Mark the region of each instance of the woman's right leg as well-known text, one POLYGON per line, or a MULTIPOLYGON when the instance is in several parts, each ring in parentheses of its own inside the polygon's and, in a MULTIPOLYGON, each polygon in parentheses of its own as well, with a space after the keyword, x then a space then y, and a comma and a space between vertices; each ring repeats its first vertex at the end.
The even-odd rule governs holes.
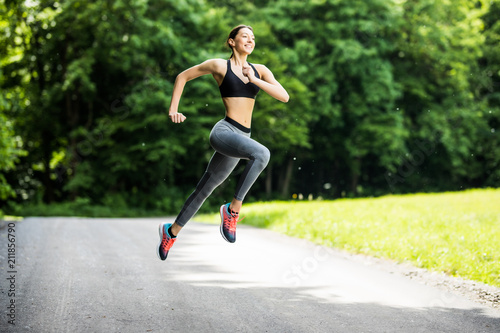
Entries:
POLYGON ((193 193, 189 196, 176 219, 175 223, 172 227, 172 231, 175 237, 180 230, 196 213, 204 202, 213 191, 217 187, 229 176, 236 166, 239 161, 238 158, 229 157, 219 153, 215 152, 211 159, 207 168, 203 176, 197 185, 193 193))

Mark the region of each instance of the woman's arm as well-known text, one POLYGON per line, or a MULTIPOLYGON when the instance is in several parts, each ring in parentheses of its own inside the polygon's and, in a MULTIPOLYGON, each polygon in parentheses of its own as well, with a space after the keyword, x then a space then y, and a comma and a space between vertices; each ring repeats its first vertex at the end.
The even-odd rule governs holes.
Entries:
POLYGON ((249 81, 256 85, 267 93, 274 98, 280 101, 285 103, 289 101, 289 96, 286 90, 282 86, 275 78, 273 74, 266 66, 262 65, 257 65, 258 69, 261 79, 256 78, 254 72, 251 67, 245 66, 243 69, 243 74, 249 78, 249 81))
POLYGON ((203 75, 209 74, 213 74, 218 73, 218 62, 221 62, 216 59, 212 59, 204 62, 198 65, 192 67, 184 71, 177 76, 175 81, 170 105, 169 110, 169 116, 173 123, 178 123, 183 122, 186 118, 182 113, 178 113, 178 108, 181 97, 184 87, 187 82, 203 75))

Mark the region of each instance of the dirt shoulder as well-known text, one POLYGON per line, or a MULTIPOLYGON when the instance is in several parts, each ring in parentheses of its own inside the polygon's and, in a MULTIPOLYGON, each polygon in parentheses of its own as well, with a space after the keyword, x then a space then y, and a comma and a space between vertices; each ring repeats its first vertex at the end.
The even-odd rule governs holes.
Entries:
POLYGON ((344 253, 344 255, 349 256, 352 260, 361 261, 368 265, 374 265, 393 274, 397 274, 405 276, 420 283, 438 288, 445 291, 463 296, 472 301, 500 310, 500 288, 495 287, 478 282, 464 279, 463 278, 450 276, 444 273, 436 272, 432 272, 425 269, 415 267, 407 263, 399 263, 389 260, 376 258, 364 255, 344 253))

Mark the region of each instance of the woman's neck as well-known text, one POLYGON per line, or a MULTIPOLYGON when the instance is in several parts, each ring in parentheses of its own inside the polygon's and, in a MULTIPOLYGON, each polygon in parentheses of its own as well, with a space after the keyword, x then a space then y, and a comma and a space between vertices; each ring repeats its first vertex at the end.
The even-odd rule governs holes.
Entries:
POLYGON ((243 66, 247 61, 247 55, 241 55, 237 53, 234 53, 232 57, 235 64, 239 66, 243 66))

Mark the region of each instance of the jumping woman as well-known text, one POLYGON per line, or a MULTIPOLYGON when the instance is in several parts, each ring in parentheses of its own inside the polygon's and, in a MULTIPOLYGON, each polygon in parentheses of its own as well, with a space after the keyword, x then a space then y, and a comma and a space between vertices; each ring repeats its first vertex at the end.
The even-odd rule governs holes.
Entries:
POLYGON ((190 68, 179 74, 175 81, 169 111, 169 117, 173 123, 183 123, 187 118, 177 111, 184 87, 187 82, 203 75, 211 74, 217 82, 226 111, 225 118, 216 123, 211 132, 209 140, 211 145, 215 151, 204 174, 193 192, 186 201, 174 223, 162 223, 159 227, 160 241, 158 245, 158 255, 161 260, 165 260, 180 231, 197 212, 206 199, 231 173, 241 159, 248 161, 245 169, 239 180, 232 202, 220 206, 221 223, 220 228, 223 238, 230 243, 234 243, 236 239, 236 226, 244 198, 256 179, 267 165, 270 157, 270 152, 265 146, 250 138, 252 113, 254 108, 256 95, 261 89, 276 99, 286 103, 289 99, 288 93, 274 77, 273 73, 266 66, 247 62, 247 58, 255 48, 255 37, 251 26, 239 25, 230 32, 226 43, 232 50, 232 55, 228 60, 220 59, 211 59, 190 68))

